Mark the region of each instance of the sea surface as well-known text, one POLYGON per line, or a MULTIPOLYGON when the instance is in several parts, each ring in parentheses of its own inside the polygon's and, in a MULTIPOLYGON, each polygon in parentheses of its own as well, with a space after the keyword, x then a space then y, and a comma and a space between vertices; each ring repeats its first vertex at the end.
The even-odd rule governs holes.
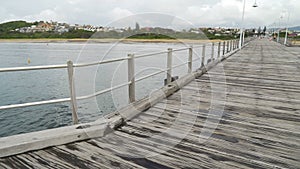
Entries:
MULTIPOLYGON (((0 43, 0 68, 64 64, 69 60, 75 63, 87 63, 100 61, 115 58, 123 58, 132 53, 136 55, 168 50, 167 48, 177 49, 178 48, 187 47, 187 44, 174 43, 0 43)), ((58 69, 54 70, 46 70, 15 72, 0 72, 0 106, 71 97, 70 96, 68 82, 68 74, 66 69, 58 69)), ((72 125, 70 102, 62 103, 11 109, 5 110, 0 110, 0 137, 1 137, 59 127, 63 126, 72 125)), ((119 62, 87 67, 75 68, 75 87, 77 96, 85 96, 107 88, 127 82, 127 61, 121 61, 119 62)), ((95 121, 106 114, 117 110, 127 105, 128 101, 128 93, 127 86, 86 100, 78 100, 78 114, 80 123, 95 121)), ((158 55, 135 59, 135 78, 137 79, 144 76, 166 68, 167 53, 158 55)), ((136 98, 140 99, 163 86, 166 73, 162 73, 136 83, 136 98)), ((188 50, 173 53, 173 66, 187 62, 188 54, 188 50)), ((187 65, 173 69, 173 75, 181 77, 187 73, 187 65)), ((194 51, 193 59, 201 58, 201 48, 195 48, 194 51)), ((201 61, 200 59, 193 63, 193 70, 199 68, 201 61)), ((207 59, 211 54, 211 47, 208 46, 206 50, 207 59)))

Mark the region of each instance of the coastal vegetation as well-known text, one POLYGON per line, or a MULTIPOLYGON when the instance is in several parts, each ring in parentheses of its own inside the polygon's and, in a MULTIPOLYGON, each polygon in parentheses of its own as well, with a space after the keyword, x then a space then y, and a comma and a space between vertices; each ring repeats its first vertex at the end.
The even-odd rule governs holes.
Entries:
POLYGON ((210 29, 196 30, 190 30, 176 31, 171 29, 161 28, 141 28, 138 24, 134 30, 130 28, 122 30, 106 29, 102 27, 95 29, 94 27, 87 25, 81 27, 77 25, 73 27, 67 24, 56 23, 49 23, 41 21, 39 22, 33 22, 31 23, 23 21, 14 21, 0 24, 0 39, 65 39, 76 39, 81 38, 86 39, 90 38, 95 39, 122 39, 126 38, 131 39, 191 39, 195 40, 200 39, 232 39, 237 37, 237 35, 232 33, 224 35, 216 35, 212 32, 207 31, 210 29))
MULTIPOLYGON (((177 31, 170 29, 166 28, 154 27, 156 28, 147 27, 141 28, 137 22, 135 29, 127 28, 118 28, 120 29, 113 28, 97 27, 89 25, 80 25, 76 24, 72 26, 66 23, 50 22, 38 21, 34 22, 18 21, 13 21, 9 22, 0 24, 0 39, 125 39, 188 39, 195 40, 216 39, 225 40, 234 39, 239 37, 239 29, 213 28, 192 28, 189 30, 185 30, 177 31)), ((253 30, 246 31, 246 36, 251 36, 257 34, 254 28, 253 30)), ((263 31, 259 27, 258 32, 265 32, 267 27, 264 27, 263 31)), ((285 36, 285 32, 281 32, 279 36, 283 37, 285 36)), ((298 39, 297 35, 294 39, 298 39)))
POLYGON ((9 22, 1 24, 0 25, 0 33, 2 33, 7 32, 5 33, 12 31, 10 30, 15 30, 15 29, 23 27, 27 27, 32 25, 35 23, 28 23, 24 21, 11 21, 13 22, 9 22))

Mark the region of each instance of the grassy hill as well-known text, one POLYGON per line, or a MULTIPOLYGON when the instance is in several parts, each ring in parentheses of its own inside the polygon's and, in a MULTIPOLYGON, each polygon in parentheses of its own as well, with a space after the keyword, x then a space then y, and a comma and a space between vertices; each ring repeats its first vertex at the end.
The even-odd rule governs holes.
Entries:
POLYGON ((183 32, 178 32, 171 30, 166 31, 166 29, 161 28, 157 28, 157 30, 153 30, 153 32, 147 32, 131 30, 126 31, 122 32, 113 31, 105 32, 98 32, 96 33, 91 31, 79 29, 70 28, 68 32, 61 33, 57 31, 51 30, 53 31, 30 31, 25 33, 17 31, 13 31, 19 28, 26 27, 30 27, 39 23, 37 22, 31 23, 24 21, 14 21, 0 24, 0 39, 32 39, 55 38, 64 38, 68 39, 85 38, 83 39, 91 38, 98 39, 109 38, 118 39, 122 38, 143 39, 208 39, 206 38, 213 39, 232 39, 236 37, 233 35, 215 36, 215 34, 205 31, 202 33, 197 33, 185 31, 183 32))
POLYGON ((28 27, 32 25, 33 25, 33 23, 29 23, 24 21, 11 21, 13 22, 8 22, 0 24, 0 32, 9 32, 9 31, 17 29, 17 28, 28 27))

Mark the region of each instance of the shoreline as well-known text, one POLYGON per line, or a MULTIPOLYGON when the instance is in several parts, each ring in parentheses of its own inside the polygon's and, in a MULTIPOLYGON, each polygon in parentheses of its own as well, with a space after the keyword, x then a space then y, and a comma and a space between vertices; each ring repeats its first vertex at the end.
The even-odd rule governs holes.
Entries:
POLYGON ((114 43, 118 42, 125 43, 203 43, 214 42, 225 41, 223 40, 216 39, 212 40, 208 40, 210 39, 204 40, 203 40, 183 39, 0 39, 0 43, 114 43))

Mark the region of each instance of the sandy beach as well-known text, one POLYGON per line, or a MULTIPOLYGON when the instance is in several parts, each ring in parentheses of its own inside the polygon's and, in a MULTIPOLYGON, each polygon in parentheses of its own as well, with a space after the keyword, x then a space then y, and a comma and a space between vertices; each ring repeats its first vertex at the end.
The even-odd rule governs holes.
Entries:
POLYGON ((87 43, 85 42, 92 43, 114 43, 118 42, 127 43, 199 43, 218 42, 223 40, 201 40, 181 39, 0 39, 0 43, 87 43))

